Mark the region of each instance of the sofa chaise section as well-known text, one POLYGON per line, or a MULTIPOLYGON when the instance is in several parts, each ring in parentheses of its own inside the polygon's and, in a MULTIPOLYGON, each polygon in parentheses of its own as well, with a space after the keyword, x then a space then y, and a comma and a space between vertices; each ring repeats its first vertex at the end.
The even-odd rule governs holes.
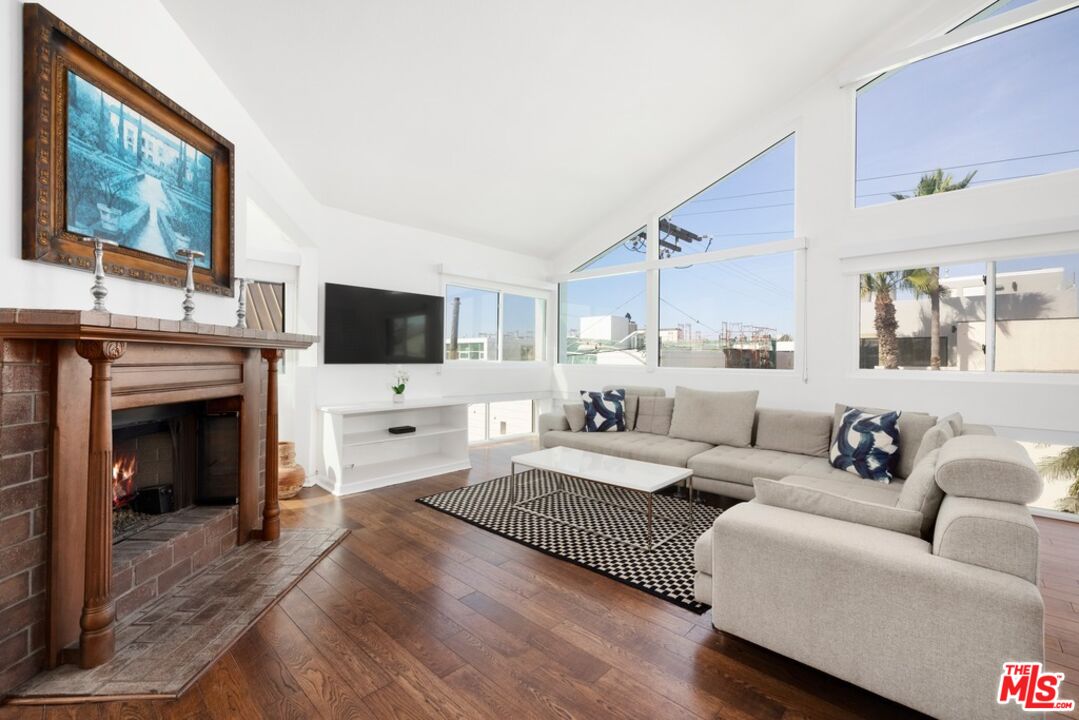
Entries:
MULTIPOLYGON (((698 599, 711 602, 715 627, 785 655, 935 717, 965 719, 1028 717, 1016 704, 996 704, 997 685, 1004 661, 1043 661, 1043 602, 1037 586, 1038 533, 1026 505, 1040 494, 1041 480, 1025 452, 1009 439, 963 435, 921 459, 910 481, 937 495, 912 503, 902 490, 896 504, 933 514, 932 535, 928 538, 754 501, 740 504, 723 513, 697 543, 695 555, 697 574, 698 599), (922 484, 926 469, 937 485, 922 484)), ((882 495, 857 499, 887 505, 892 498, 882 495)), ((814 484, 813 480, 786 478, 782 483, 814 484)), ((827 492, 843 490, 835 484, 827 492)))

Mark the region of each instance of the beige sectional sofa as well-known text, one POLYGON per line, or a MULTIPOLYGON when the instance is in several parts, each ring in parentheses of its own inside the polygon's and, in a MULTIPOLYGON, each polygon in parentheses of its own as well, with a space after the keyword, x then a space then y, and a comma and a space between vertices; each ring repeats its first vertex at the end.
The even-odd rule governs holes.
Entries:
MULTIPOLYGON (((571 430, 565 411, 541 415, 539 421, 540 440, 543 447, 565 446, 644 461, 690 468, 694 471, 694 486, 701 490, 743 500, 754 498, 753 481, 757 476, 777 480, 790 475, 815 477, 856 486, 872 486, 870 490, 898 494, 916 459, 923 436, 937 424, 937 418, 924 413, 905 412, 900 421, 901 445, 895 481, 887 486, 862 480, 851 473, 830 466, 828 450, 843 405, 831 413, 757 408, 745 419, 748 442, 743 446, 710 443, 670 436, 675 398, 666 398, 663 388, 619 386, 627 391, 627 421, 631 429, 625 432, 586 433, 571 430)), ((985 427, 967 425, 963 430, 967 434, 993 432, 985 427)))
MULTIPOLYGON (((696 598, 711 605, 714 626, 938 718, 1030 718, 1018 705, 996 703, 997 684, 1005 661, 1044 661, 1043 601, 1037 586, 1039 534, 1026 505, 1040 495, 1043 482, 1024 450, 1015 442, 994 436, 989 428, 965 425, 958 414, 940 419, 906 412, 901 424, 900 478, 887 485, 866 480, 829 466, 826 453, 836 415, 758 409, 750 447, 737 447, 673 438, 654 432, 592 433, 570 432, 565 416, 554 414, 541 417, 542 445, 564 445, 694 469, 695 487, 751 501, 731 507, 695 542, 696 598)), ((637 403, 649 430, 664 429, 651 418, 654 402, 637 403)), ((626 387, 627 395, 662 398, 662 390, 626 387)))

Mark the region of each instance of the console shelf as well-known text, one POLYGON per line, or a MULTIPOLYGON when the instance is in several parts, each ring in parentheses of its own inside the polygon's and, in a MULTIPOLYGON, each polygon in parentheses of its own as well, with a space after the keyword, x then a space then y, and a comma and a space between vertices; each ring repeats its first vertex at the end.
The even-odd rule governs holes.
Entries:
POLYGON ((321 407, 322 437, 318 483, 334 495, 345 495, 393 484, 469 468, 468 441, 468 399, 429 398, 404 403, 380 402, 349 406, 321 407), (388 432, 389 427, 411 425, 418 429, 413 433, 395 435, 388 432))

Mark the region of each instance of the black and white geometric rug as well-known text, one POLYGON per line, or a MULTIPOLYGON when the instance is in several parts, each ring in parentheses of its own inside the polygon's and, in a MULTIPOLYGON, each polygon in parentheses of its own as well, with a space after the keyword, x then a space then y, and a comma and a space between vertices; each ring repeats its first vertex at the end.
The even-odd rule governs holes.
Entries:
MULTIPOLYGON (((650 552, 511 507, 511 485, 509 476, 416 499, 421 503, 502 536, 559 558, 582 566, 700 614, 710 607, 693 599, 693 546, 698 537, 711 526, 722 510, 696 502, 693 525, 650 552)), ((646 544, 645 497, 640 493, 593 483, 547 471, 527 470, 515 475, 517 499, 538 497, 560 488, 569 492, 554 493, 528 502, 525 506, 536 511, 642 545, 646 544)), ((655 538, 662 538, 684 526, 689 510, 688 500, 672 495, 654 495, 655 538)))

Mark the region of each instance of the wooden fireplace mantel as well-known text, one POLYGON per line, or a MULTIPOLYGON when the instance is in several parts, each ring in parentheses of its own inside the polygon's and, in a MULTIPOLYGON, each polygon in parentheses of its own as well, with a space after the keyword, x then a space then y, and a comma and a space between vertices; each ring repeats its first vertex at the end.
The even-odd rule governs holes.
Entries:
POLYGON ((274 332, 256 329, 240 329, 235 327, 128 315, 97 311, 0 308, 0 338, 26 338, 144 342, 241 348, 305 349, 318 340, 316 336, 274 332))
POLYGON ((113 656, 115 613, 112 591, 112 410, 205 399, 236 410, 240 417, 238 544, 251 539, 276 540, 280 528, 276 476, 277 416, 277 364, 285 349, 305 349, 318 339, 311 336, 91 311, 0 308, 0 338, 47 341, 56 363, 51 383, 50 443, 48 615, 47 654, 50 667, 62 661, 75 661, 85 668, 98 666, 113 656), (259 445, 264 439, 266 451, 264 506, 259 518, 259 445), (260 413, 265 410, 265 433, 260 432, 260 413))

